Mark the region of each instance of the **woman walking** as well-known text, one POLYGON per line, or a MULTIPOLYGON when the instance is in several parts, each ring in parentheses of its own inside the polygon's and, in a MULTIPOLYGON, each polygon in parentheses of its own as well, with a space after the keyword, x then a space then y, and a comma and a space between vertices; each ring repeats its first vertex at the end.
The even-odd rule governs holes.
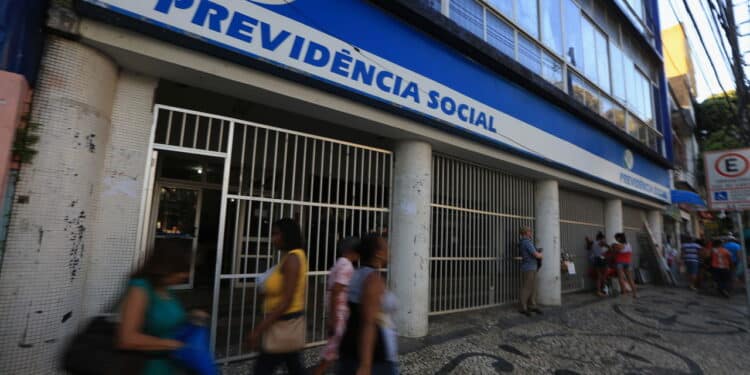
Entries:
POLYGON ((288 218, 275 221, 272 226, 272 245, 277 249, 282 251, 282 258, 270 273, 264 283, 264 318, 248 336, 248 342, 252 350, 260 344, 260 354, 255 364, 254 374, 260 375, 273 374, 277 366, 285 365, 289 374, 301 374, 305 372, 301 358, 301 351, 305 343, 305 322, 304 309, 307 278, 307 261, 300 228, 294 220, 288 218))
MULTIPOLYGON (((123 350, 149 352, 153 354, 154 359, 147 360, 142 368, 125 370, 124 372, 147 375, 168 375, 180 373, 179 367, 168 358, 170 353, 182 347, 183 343, 172 338, 187 321, 187 317, 183 307, 168 287, 184 283, 189 278, 190 260, 189 253, 174 247, 162 247, 154 250, 141 268, 131 278, 121 309, 121 319, 117 334, 118 348, 123 350)), ((133 363, 125 365, 142 365, 133 363)))
POLYGON ((328 310, 327 328, 328 340, 321 354, 322 360, 312 373, 316 375, 323 375, 330 366, 337 360, 339 345, 345 331, 349 315, 347 300, 348 287, 354 273, 353 263, 359 259, 359 255, 356 250, 359 245, 359 239, 355 237, 349 237, 342 240, 339 246, 340 257, 330 271, 328 278, 326 292, 326 298, 328 310))
POLYGON ((615 258, 618 277, 623 295, 628 292, 632 292, 633 298, 637 298, 636 288, 634 280, 633 271, 631 264, 632 260, 632 249, 626 238, 625 233, 617 233, 615 236, 616 243, 612 247, 616 253, 615 258))
POLYGON ((398 374, 397 359, 397 338, 394 324, 390 316, 396 311, 397 303, 395 296, 386 289, 385 280, 378 270, 386 267, 388 262, 388 247, 384 238, 376 234, 368 234, 361 241, 359 248, 360 260, 362 267, 356 271, 349 285, 348 301, 350 315, 340 347, 340 364, 338 373, 342 375, 394 375, 398 374))

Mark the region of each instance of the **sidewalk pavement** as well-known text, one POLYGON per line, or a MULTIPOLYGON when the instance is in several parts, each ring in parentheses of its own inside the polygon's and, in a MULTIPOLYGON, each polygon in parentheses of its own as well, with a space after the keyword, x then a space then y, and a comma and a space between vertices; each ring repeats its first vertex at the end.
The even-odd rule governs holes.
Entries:
MULTIPOLYGON (((529 318, 518 313, 514 306, 508 306, 435 317, 430 319, 430 336, 420 339, 401 339, 401 374, 408 374, 665 374, 750 374, 750 332, 745 297, 735 294, 731 300, 674 288, 648 287, 639 292, 639 298, 621 297, 600 299, 589 293, 565 294, 563 307, 544 309, 544 314, 529 318)), ((250 374, 251 362, 227 367, 225 374, 250 374)), ((317 361, 319 348, 305 352, 306 363, 311 366, 317 361)))

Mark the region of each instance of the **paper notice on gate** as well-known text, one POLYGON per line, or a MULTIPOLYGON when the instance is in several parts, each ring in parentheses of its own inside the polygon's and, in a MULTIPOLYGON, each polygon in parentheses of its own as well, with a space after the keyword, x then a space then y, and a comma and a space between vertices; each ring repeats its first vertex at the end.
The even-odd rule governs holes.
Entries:
POLYGON ((576 274, 575 265, 573 262, 567 261, 566 263, 565 261, 569 276, 570 275, 574 275, 576 274))

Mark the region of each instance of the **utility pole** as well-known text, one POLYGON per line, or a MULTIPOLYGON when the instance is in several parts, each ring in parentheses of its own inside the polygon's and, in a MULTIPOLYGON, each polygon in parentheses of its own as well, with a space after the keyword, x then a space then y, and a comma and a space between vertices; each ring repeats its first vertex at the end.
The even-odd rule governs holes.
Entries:
POLYGON ((735 17, 733 0, 725 0, 723 7, 721 1, 718 2, 720 10, 722 29, 723 27, 730 45, 732 61, 732 69, 736 84, 737 108, 737 118, 738 122, 737 127, 739 131, 738 137, 746 144, 750 144, 750 124, 748 120, 748 113, 747 109, 748 101, 748 87, 745 79, 744 70, 744 63, 742 53, 739 46, 739 41, 738 28, 735 17))

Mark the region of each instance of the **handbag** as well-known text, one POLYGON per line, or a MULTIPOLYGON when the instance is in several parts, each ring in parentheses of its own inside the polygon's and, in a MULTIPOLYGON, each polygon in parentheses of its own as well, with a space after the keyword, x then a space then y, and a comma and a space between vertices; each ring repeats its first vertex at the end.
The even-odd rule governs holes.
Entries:
POLYGON ((62 366, 64 370, 74 375, 128 375, 141 373, 147 360, 159 358, 158 354, 139 351, 125 351, 117 349, 115 344, 117 324, 111 317, 99 316, 91 319, 83 331, 74 336, 64 353, 62 366))
POLYGON ((298 312, 284 315, 271 325, 264 333, 262 340, 262 348, 264 352, 274 354, 295 352, 303 349, 305 345, 306 327, 306 322, 304 312, 298 312))

